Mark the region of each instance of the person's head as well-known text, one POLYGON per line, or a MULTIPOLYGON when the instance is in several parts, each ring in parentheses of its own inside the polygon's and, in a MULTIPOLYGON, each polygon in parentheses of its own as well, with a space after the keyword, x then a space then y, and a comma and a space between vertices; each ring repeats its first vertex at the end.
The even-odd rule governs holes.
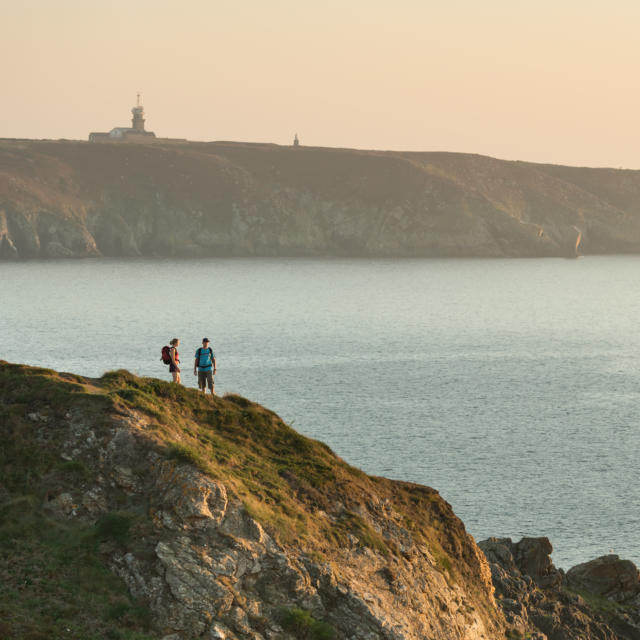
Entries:
POLYGON ((179 340, 178 338, 173 338, 170 342, 171 346, 177 347, 178 346, 180 341, 179 340))
POLYGON ((205 337, 202 341, 203 347, 206 348, 209 346, 209 339, 205 337))

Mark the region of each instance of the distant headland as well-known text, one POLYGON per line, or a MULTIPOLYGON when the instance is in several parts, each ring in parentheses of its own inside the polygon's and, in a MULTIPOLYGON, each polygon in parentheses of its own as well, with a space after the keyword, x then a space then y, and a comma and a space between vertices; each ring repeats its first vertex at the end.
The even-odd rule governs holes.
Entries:
POLYGON ((492 257, 539 257, 640 252, 640 171, 568 167, 499 160, 479 155, 438 152, 413 153, 228 142, 192 142, 159 138, 145 130, 142 106, 133 107, 132 127, 115 127, 111 132, 90 134, 102 143, 73 141, 0 140, 0 259, 25 259, 100 256, 199 257, 218 256, 492 257))

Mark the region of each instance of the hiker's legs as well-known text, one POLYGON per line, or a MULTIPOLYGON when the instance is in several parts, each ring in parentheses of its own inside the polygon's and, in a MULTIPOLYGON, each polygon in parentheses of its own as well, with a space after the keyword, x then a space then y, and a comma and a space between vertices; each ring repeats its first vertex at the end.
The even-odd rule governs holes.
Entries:
MULTIPOLYGON (((215 395, 214 386, 214 380, 212 371, 211 370, 207 372, 207 376, 206 381, 209 388, 211 392, 212 397, 213 396, 215 395)), ((205 390, 203 385, 203 391, 205 390)))
POLYGON ((198 386, 200 391, 204 394, 206 390, 206 372, 202 371, 198 371, 198 386))

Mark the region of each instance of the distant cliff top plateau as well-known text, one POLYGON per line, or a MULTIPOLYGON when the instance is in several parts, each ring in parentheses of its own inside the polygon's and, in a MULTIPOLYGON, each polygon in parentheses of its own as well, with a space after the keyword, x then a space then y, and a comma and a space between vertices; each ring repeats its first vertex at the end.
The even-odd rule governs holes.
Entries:
POLYGON ((4 140, 0 142, 0 259, 18 259, 117 256, 179 257, 230 256, 497 257, 567 256, 640 252, 640 171, 568 167, 499 160, 472 154, 392 152, 220 142, 93 143, 70 141, 4 140))

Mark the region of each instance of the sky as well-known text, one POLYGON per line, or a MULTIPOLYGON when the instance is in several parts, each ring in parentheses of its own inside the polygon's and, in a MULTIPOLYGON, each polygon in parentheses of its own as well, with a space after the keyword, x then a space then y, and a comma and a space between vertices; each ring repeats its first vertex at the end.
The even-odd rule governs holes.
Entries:
POLYGON ((502 158, 585 166, 608 166, 640 169, 640 95, 638 72, 640 57, 640 1, 632 0, 287 0, 0 0, 0 57, 4 90, 0 104, 0 137, 86 139, 89 132, 130 125, 131 109, 140 91, 148 128, 159 136, 206 140, 232 140, 289 144, 297 132, 302 145, 398 150, 471 152, 502 158))

